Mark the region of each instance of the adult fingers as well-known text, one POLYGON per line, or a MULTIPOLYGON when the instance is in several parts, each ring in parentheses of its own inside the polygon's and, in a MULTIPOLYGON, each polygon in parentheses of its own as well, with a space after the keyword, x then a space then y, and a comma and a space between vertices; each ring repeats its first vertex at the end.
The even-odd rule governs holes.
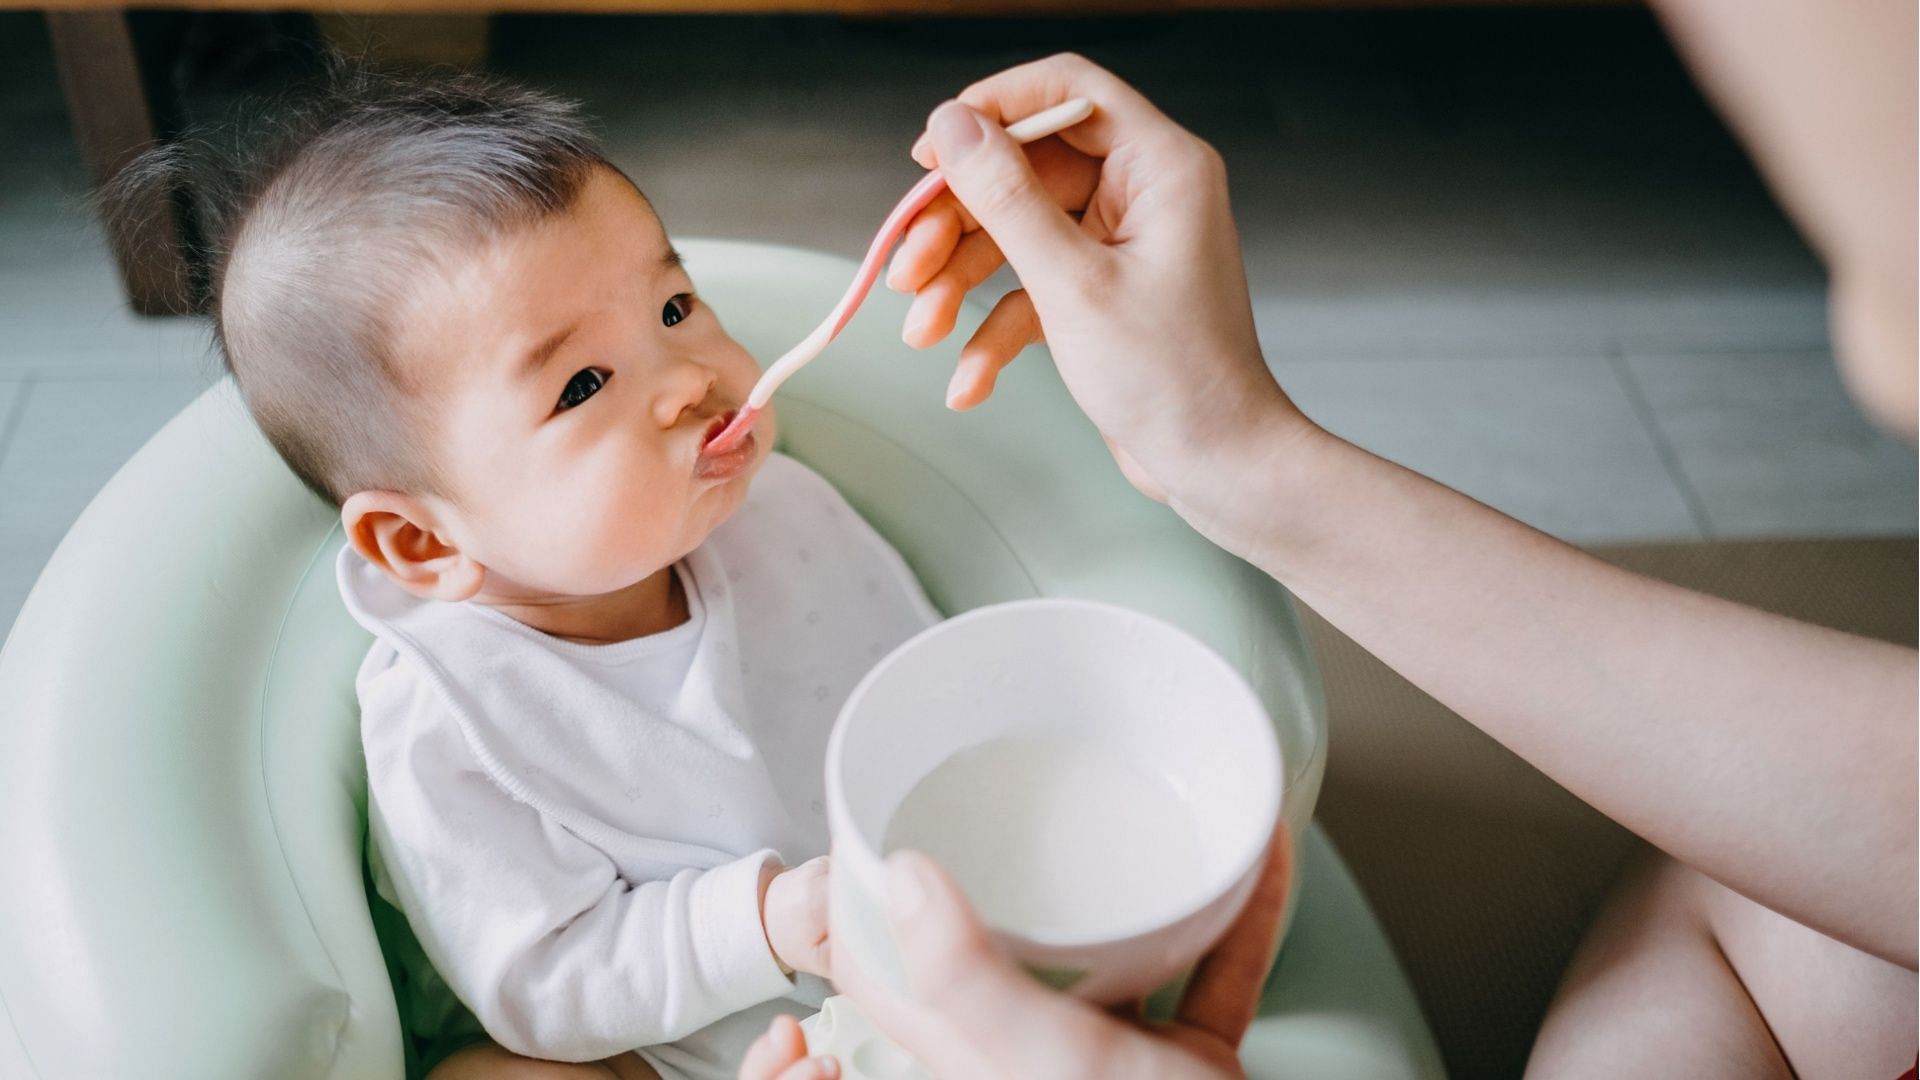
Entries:
POLYGON ((1017 968, 1004 954, 992 935, 978 920, 952 880, 931 859, 914 852, 900 852, 888 858, 887 916, 909 989, 907 996, 889 992, 850 962, 835 971, 836 981, 884 1033, 941 1078, 992 1076, 1068 1078, 1094 1075, 1079 1066, 1100 1056, 1108 1037, 1124 1029, 1116 1022, 1075 1001, 1047 989, 1017 968))
POLYGON ((991 395, 999 373, 1027 346, 1041 340, 1041 325, 1026 289, 1018 289, 1004 296, 977 329, 964 348, 948 389, 947 403, 950 408, 963 411, 976 407, 991 395))
POLYGON ((1084 277, 1087 264, 1101 258, 1104 252, 1086 236, 1047 191, 1019 146, 995 123, 959 102, 947 102, 934 111, 928 123, 940 169, 957 199, 991 236, 1027 283, 1084 277))
POLYGON ((970 234, 961 240, 946 263, 933 278, 921 286, 904 320, 903 341, 916 348, 926 348, 945 338, 952 330, 959 310, 968 292, 991 276, 1005 260, 1000 250, 989 235, 983 231, 970 234))
MULTIPOLYGON (((1109 156, 1117 145, 1170 121, 1139 92, 1109 72, 1076 54, 1064 53, 1002 71, 967 87, 957 98, 1001 126, 1080 96, 1092 100, 1096 110, 1088 119, 1061 133, 1061 139, 1079 151, 1100 159, 1109 156)), ((933 141, 925 135, 913 145, 913 157, 925 167, 933 168, 933 141)))
POLYGON ((1257 1012, 1260 995, 1272 963, 1292 875, 1292 852, 1290 836, 1283 823, 1277 827, 1261 875, 1244 909, 1209 955, 1202 960, 1189 983, 1176 1017, 1179 1022, 1206 1032, 1236 1047, 1257 1012))
MULTIPOLYGON (((888 285, 899 291, 917 291, 946 265, 961 237, 975 235, 981 227, 950 189, 936 197, 914 220, 889 266, 888 285)), ((1029 163, 1049 196, 1072 216, 1090 207, 1100 183, 1100 162, 1072 149, 1053 137, 1023 147, 1029 163)))
POLYGON ((887 860, 887 911, 898 950, 915 999, 954 1018, 990 1019, 995 990, 1005 990, 1010 1000, 1029 996, 1038 988, 1012 966, 950 877, 930 858, 915 851, 902 851, 887 860))
POLYGON ((889 287, 897 291, 916 292, 945 265, 959 242, 963 231, 962 210, 950 193, 944 193, 915 217, 890 262, 886 280, 889 287))
MULTIPOLYGON (((1070 214, 1077 214, 1086 208, 1101 180, 1102 160, 1089 156, 1069 146, 1056 135, 1023 145, 1023 150, 1031 167, 1043 186, 1059 205, 1070 214)), ((949 190, 936 197, 929 207, 951 206, 958 210, 962 232, 971 232, 981 227, 970 211, 949 190)))

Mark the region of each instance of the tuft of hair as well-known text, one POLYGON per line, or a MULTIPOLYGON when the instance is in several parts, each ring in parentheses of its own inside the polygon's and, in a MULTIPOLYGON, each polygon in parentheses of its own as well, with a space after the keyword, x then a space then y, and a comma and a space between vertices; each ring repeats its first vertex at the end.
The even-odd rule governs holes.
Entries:
POLYGON ((141 154, 96 195, 108 229, 124 232, 157 195, 187 202, 200 233, 194 254, 205 271, 194 308, 212 318, 215 341, 255 420, 279 454, 306 485, 336 506, 355 491, 381 489, 430 494, 442 487, 425 438, 431 404, 392 352, 394 308, 409 282, 447 256, 567 210, 596 168, 611 168, 577 104, 494 76, 397 74, 335 59, 319 88, 279 103, 265 115, 266 137, 249 139, 239 128, 192 134, 141 154))

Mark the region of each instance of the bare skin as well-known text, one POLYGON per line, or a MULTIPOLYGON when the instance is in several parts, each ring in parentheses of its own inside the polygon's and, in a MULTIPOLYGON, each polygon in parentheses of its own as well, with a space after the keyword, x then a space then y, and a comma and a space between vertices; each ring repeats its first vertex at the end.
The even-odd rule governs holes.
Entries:
MULTIPOLYGON (((929 210, 898 253, 888 281, 918 295, 904 336, 922 346, 946 336, 961 298, 1006 260, 1026 287, 1002 300, 964 348, 949 402, 964 409, 987 398, 997 371, 1043 335, 1075 400, 1105 435, 1124 474, 1222 546, 1261 567, 1385 662, 1668 855, 1623 884, 1570 974, 1539 1043, 1535 1075, 1641 1075, 1649 1061, 1695 1063, 1685 1075, 1752 1076, 1790 1067, 1807 1075, 1896 1075, 1914 1061, 1916 998, 1916 653, 1745 608, 1618 570, 1320 429, 1285 397, 1259 354, 1219 157, 1109 73, 1069 55, 1013 69, 974 85, 933 114, 915 157, 947 174, 953 196, 929 210), (1023 156, 996 125, 1079 94, 1096 101, 1095 118, 1023 156), (1181 310, 1177 341, 1159 316, 1181 310)), ((1669 22, 1720 95, 1741 104, 1735 119, 1832 268, 1836 333, 1849 383, 1869 413, 1908 438, 1914 433, 1913 9, 1904 3, 1858 4, 1830 19, 1825 5, 1689 0, 1672 4, 1669 22)), ((948 1045, 998 1042, 996 1033, 957 1015, 944 1020, 948 1045)), ((1031 1053, 1048 1054, 1073 1036, 1034 1031, 1031 1053)))
POLYGON ((1774 913, 1667 857, 1654 854, 1623 876, 1571 965, 1530 1060, 1529 1073, 1538 1076, 1735 1076, 1749 1078, 1892 1077, 1913 1063, 1914 975, 1774 913))

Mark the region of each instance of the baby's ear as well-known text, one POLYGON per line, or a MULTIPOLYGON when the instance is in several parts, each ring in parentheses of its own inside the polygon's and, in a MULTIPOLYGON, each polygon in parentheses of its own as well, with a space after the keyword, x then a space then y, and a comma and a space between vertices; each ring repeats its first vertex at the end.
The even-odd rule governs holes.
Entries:
POLYGON ((341 517, 349 544, 368 561, 385 572, 397 585, 420 598, 456 602, 467 600, 480 590, 486 569, 463 552, 445 536, 430 508, 417 498, 391 491, 363 491, 350 496, 341 506, 341 517))

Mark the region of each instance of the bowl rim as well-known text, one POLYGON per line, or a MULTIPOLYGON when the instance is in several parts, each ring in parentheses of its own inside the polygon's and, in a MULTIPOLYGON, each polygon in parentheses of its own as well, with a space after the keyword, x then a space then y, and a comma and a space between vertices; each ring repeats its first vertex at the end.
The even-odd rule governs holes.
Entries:
POLYGON ((1214 649, 1191 632, 1159 616, 1111 602, 1069 597, 1036 597, 985 605, 937 623, 897 646, 862 678, 840 709, 827 744, 825 783, 836 873, 849 869, 878 900, 885 900, 884 858, 856 825, 847 799, 842 762, 851 718, 870 691, 907 655, 962 626, 980 621, 1029 617, 1029 612, 1090 611, 1143 624, 1196 652, 1203 665, 1213 667, 1230 695, 1244 706, 1239 713, 1258 719, 1251 737, 1265 751, 1257 755, 1265 796, 1254 820, 1261 827, 1250 830, 1216 872, 1202 875, 1190 898, 1152 918, 1132 920, 1094 933, 1029 932, 988 924, 995 933, 1048 950, 1082 949, 1123 943, 1172 929, 1197 916, 1229 894, 1261 864, 1277 830, 1287 781, 1280 742, 1270 714, 1243 674, 1214 649))

